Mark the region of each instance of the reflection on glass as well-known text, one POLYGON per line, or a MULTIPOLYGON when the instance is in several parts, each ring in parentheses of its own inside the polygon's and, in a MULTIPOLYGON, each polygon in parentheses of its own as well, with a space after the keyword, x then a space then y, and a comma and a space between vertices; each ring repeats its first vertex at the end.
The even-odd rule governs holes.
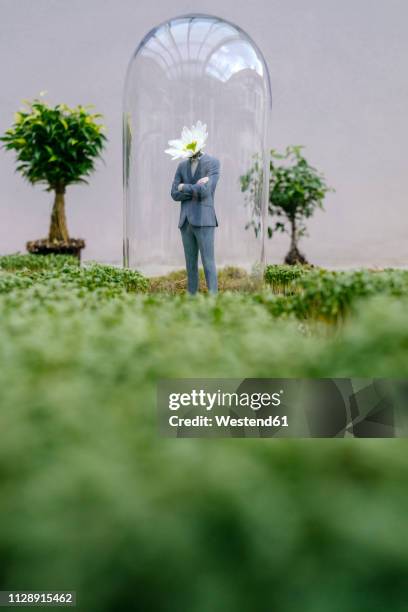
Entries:
POLYGON ((220 160, 222 177, 217 188, 216 210, 219 221, 216 237, 216 257, 218 266, 235 265, 248 269, 261 261, 263 249, 263 216, 266 208, 267 184, 266 130, 271 104, 269 74, 262 54, 246 33, 239 28, 218 18, 201 15, 190 15, 173 19, 152 30, 141 42, 130 62, 125 85, 123 124, 125 208, 124 213, 124 263, 150 274, 160 274, 185 265, 177 225, 179 209, 170 197, 169 190, 176 166, 164 153, 168 140, 178 135, 184 125, 191 125, 199 120, 207 124, 209 135, 206 151, 220 160), (265 187, 261 186, 257 211, 260 230, 257 235, 246 229, 253 219, 241 191, 240 178, 248 169, 256 153, 264 170, 265 187))

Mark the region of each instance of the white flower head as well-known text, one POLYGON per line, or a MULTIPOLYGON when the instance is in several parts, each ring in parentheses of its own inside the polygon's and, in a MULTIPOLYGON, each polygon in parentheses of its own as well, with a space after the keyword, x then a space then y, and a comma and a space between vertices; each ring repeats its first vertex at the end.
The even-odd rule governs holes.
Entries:
POLYGON ((198 119, 197 123, 190 128, 184 127, 180 139, 172 140, 167 141, 171 148, 165 150, 166 153, 172 156, 172 160, 181 159, 187 159, 196 155, 204 148, 208 137, 207 126, 198 119))

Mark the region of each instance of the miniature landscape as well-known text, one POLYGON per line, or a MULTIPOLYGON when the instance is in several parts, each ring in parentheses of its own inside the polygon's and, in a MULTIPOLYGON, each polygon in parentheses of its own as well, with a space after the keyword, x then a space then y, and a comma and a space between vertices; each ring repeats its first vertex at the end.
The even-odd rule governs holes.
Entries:
POLYGON ((403 377, 407 375, 408 322, 408 273, 395 270, 339 273, 285 266, 269 266, 262 282, 231 268, 221 272, 219 296, 185 296, 182 271, 161 279, 147 279, 136 272, 98 264, 79 265, 76 259, 65 256, 13 255, 0 258, 0 357, 2 441, 0 449, 0 483, 3 491, 0 509, 1 572, 8 584, 24 584, 26 588, 70 588, 73 583, 81 594, 81 603, 88 612, 132 609, 132 590, 137 589, 140 609, 175 610, 181 584, 184 599, 195 603, 194 610, 221 610, 226 603, 241 612, 256 608, 271 589, 276 609, 289 611, 288 591, 302 594, 302 611, 334 610, 331 577, 335 571, 343 610, 357 602, 361 611, 405 608, 407 498, 404 492, 408 465, 404 440, 385 441, 322 440, 313 444, 306 440, 173 440, 158 437, 155 398, 158 377, 403 377), (316 607, 316 585, 307 578, 309 570, 320 566, 319 603, 316 607), (353 565, 353 572, 342 573, 344 557, 353 565), (250 553, 252 569, 239 559, 250 553), (384 586, 392 583, 393 602, 384 586), (155 589, 140 588, 154 581, 155 589), (376 542, 369 534, 375 524, 376 542))

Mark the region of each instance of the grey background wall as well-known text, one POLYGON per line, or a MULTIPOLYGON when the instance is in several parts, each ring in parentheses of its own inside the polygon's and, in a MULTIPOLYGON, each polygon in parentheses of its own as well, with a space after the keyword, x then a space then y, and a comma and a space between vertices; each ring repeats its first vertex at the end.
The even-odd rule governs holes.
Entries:
MULTIPOLYGON (((408 261, 408 223, 406 190, 408 126, 408 38, 406 34, 408 7, 406 0, 342 0, 205 0, 201 3, 184 0, 24 0, 0 0, 0 132, 8 128, 22 99, 37 96, 41 90, 47 90, 49 102, 95 103, 106 119, 109 144, 89 187, 73 186, 67 192, 68 218, 71 236, 87 238, 86 258, 120 263, 122 252, 122 174, 121 111, 123 83, 129 58, 140 40, 153 26, 173 16, 196 11, 219 15, 239 25, 251 35, 264 53, 270 69, 273 93, 273 110, 269 144, 279 149, 291 143, 305 145, 310 161, 325 172, 336 193, 327 198, 325 213, 318 212, 309 225, 309 237, 303 240, 303 248, 313 263, 332 266, 371 266, 406 265, 408 261)), ((52 199, 48 193, 24 183, 14 171, 13 156, 0 151, 0 253, 24 250, 25 240, 46 236, 52 199)), ((269 260, 279 262, 285 254, 287 239, 280 237, 268 244, 269 260)))

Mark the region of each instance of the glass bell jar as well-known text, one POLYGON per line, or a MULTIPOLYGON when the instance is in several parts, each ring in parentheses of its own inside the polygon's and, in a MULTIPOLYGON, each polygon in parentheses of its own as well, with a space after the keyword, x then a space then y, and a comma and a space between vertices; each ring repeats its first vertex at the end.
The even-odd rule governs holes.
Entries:
POLYGON ((160 275, 185 266, 184 253, 178 225, 181 204, 170 197, 171 187, 180 160, 173 161, 166 152, 169 140, 179 139, 184 126, 190 127, 200 121, 207 126, 208 136, 204 152, 220 161, 220 173, 215 194, 215 208, 218 224, 215 233, 215 258, 217 267, 234 266, 248 270, 263 269, 269 176, 269 158, 267 148, 267 133, 271 104, 271 92, 269 74, 263 55, 251 38, 239 27, 216 17, 192 14, 171 19, 150 31, 140 43, 131 59, 126 76, 123 113, 124 199, 124 266, 138 269, 148 275, 160 275))

